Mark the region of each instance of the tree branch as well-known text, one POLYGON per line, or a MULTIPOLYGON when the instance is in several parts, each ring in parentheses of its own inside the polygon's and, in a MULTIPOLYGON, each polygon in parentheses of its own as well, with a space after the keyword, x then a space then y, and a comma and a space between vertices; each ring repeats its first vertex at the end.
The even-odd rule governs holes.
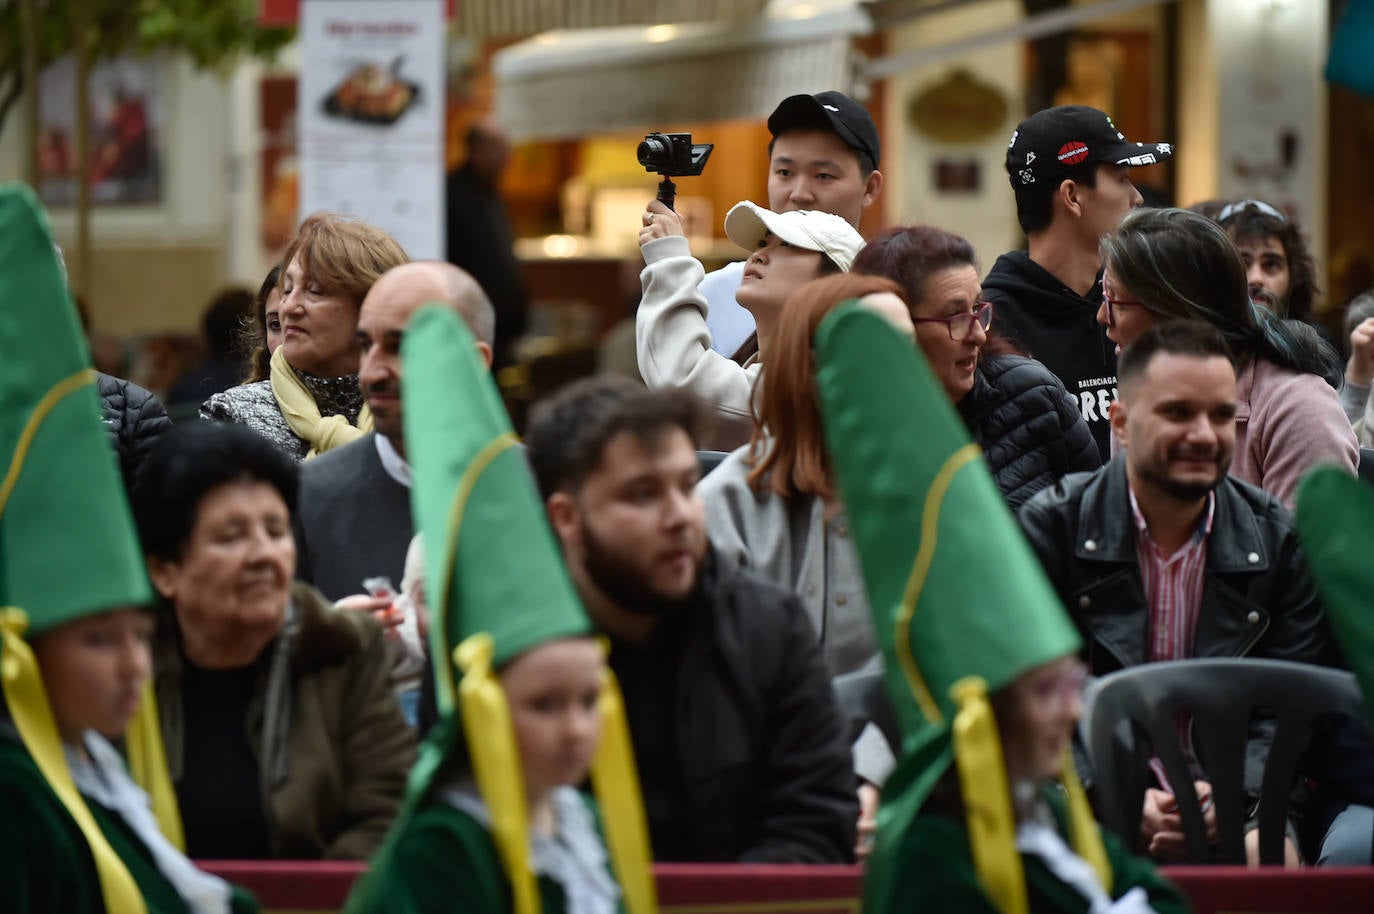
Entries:
POLYGON ((21 75, 10 73, 9 78, 9 86, 0 96, 0 132, 3 132, 5 122, 13 107, 19 99, 22 93, 24 83, 21 75))

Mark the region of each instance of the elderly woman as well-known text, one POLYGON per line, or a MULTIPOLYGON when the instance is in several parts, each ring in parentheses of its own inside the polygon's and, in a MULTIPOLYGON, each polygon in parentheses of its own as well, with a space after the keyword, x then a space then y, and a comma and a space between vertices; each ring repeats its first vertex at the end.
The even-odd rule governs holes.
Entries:
POLYGON ((297 489, 297 466, 263 437, 233 425, 198 423, 169 432, 145 464, 135 500, 139 530, 151 580, 163 601, 154 653, 154 682, 168 763, 192 856, 217 859, 316 858, 366 859, 376 850, 399 806, 416 747, 392 692, 390 656, 380 628, 368 615, 335 609, 307 585, 293 583, 296 555, 290 520, 297 489))
POLYGON ((372 429, 371 416, 364 403, 357 381, 360 352, 355 332, 360 304, 373 283, 385 271, 408 260, 407 255, 390 235, 364 223, 334 214, 316 214, 305 220, 283 258, 280 280, 280 315, 284 341, 269 357, 270 379, 243 385, 209 398, 200 410, 203 419, 244 424, 268 438, 297 461, 348 443, 372 429))
POLYGON ((1358 443, 1336 393, 1343 372, 1339 358, 1311 327, 1298 321, 1278 320, 1266 309, 1253 304, 1244 260, 1224 229, 1196 213, 1175 209, 1137 209, 1127 216, 1117 232, 1103 237, 1103 301, 1096 318, 1120 350, 1157 323, 1173 319, 1202 320, 1221 330, 1235 358, 1238 379, 1236 433, 1231 475, 1271 493, 1291 509, 1299 479, 1308 468, 1320 463, 1336 464, 1354 474, 1358 463, 1358 443))
POLYGON ((1100 466, 1100 454, 1075 401, 1055 375, 1037 361, 1020 355, 1005 340, 989 336, 993 304, 982 300, 980 273, 972 246, 966 239, 931 226, 892 227, 875 236, 855 261, 854 271, 890 278, 901 287, 910 306, 919 345, 986 460, 1000 491, 1013 510, 1069 472, 1094 470, 1100 466))

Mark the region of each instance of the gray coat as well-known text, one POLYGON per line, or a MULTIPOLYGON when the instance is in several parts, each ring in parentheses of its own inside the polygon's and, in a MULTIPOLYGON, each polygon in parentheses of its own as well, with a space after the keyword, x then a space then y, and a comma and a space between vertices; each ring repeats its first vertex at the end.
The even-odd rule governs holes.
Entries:
POLYGON ((722 559, 753 570, 775 583, 798 594, 820 639, 823 659, 831 676, 859 670, 878 654, 861 566, 844 513, 825 519, 825 503, 811 496, 784 499, 771 492, 755 493, 746 482, 750 466, 745 462, 749 449, 747 445, 733 452, 697 486, 705 505, 708 537, 722 559))

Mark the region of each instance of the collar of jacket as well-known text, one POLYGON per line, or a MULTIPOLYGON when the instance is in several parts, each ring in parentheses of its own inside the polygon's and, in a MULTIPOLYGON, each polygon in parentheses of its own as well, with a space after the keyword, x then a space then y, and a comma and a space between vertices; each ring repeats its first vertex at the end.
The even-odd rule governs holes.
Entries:
MULTIPOLYGON (((1139 562, 1129 501, 1124 451, 1121 451, 1088 482, 1081 499, 1074 552, 1076 558, 1083 561, 1134 564, 1139 562)), ((1268 570, 1273 560, 1258 527, 1254 513, 1238 490, 1239 484, 1228 476, 1215 488, 1216 506, 1207 548, 1207 568, 1210 573, 1260 572, 1268 570)))
MULTIPOLYGON (((336 661, 363 647, 358 627, 337 614, 327 600, 309 585, 299 581, 292 585, 291 608, 284 619, 282 633, 264 649, 263 656, 272 658, 261 665, 258 695, 249 705, 245 727, 249 743, 258 755, 265 785, 285 779, 284 755, 290 721, 291 684, 297 677, 336 661), (279 738, 267 733, 268 717, 279 738)), ((171 606, 162 607, 154 648, 154 679, 165 751, 172 780, 178 782, 184 770, 184 716, 180 687, 184 666, 179 632, 171 606)))

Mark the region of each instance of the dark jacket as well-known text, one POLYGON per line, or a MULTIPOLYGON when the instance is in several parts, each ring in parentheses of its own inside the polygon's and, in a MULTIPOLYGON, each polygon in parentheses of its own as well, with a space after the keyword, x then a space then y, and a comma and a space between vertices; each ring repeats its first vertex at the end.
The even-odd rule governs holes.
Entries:
POLYGON ((1106 337, 1103 328, 1096 323, 1096 313, 1101 303, 1101 285, 1096 283, 1086 296, 1081 296, 1035 262, 1024 251, 1015 251, 1000 256, 983 282, 984 298, 994 303, 995 328, 1055 374, 1078 403, 1079 409, 1093 436, 1103 461, 1110 457, 1110 431, 1107 414, 1110 402, 1116 398, 1116 346, 1106 337))
POLYGON ((1060 381, 1042 364, 1032 359, 1008 355, 983 359, 975 375, 973 388, 957 405, 958 412, 983 452, 989 469, 1010 508, 1016 510, 1035 493, 1051 485, 1068 473, 1095 470, 1102 464, 1098 448, 1078 410, 1077 401, 1069 397, 1060 381))
MULTIPOLYGON (((1208 540, 1202 600, 1193 646, 1194 658, 1252 657, 1318 663, 1326 648, 1326 629, 1316 590, 1308 573, 1291 515, 1276 499, 1257 488, 1228 476, 1217 487, 1212 530, 1208 540)), ((1030 500, 1019 512, 1020 525, 1084 638, 1084 654, 1092 674, 1099 676, 1146 662, 1150 622, 1136 550, 1136 533, 1129 501, 1124 454, 1095 473, 1072 474, 1030 500)), ((1246 791, 1257 794, 1268 742, 1252 739, 1247 755, 1246 791)))
MULTIPOLYGON (((242 725, 259 763, 264 809, 274 858, 368 860, 379 846, 399 808, 416 751, 413 732, 404 720, 391 687, 391 658, 379 626, 366 614, 335 609, 305 584, 296 584, 292 593, 295 616, 284 621, 282 634, 266 650, 274 654, 242 725)), ((180 687, 184 662, 174 625, 162 624, 154 654, 154 682, 169 771, 175 785, 182 776, 184 723, 180 687)))
POLYGON ((97 371, 97 387, 101 400, 102 416, 117 454, 126 490, 131 489, 143 460, 163 433, 171 428, 172 424, 163 406, 151 392, 131 382, 97 371))
MULTIPOLYGON (((835 704, 814 633, 796 596, 747 571, 711 557, 703 572, 702 595, 687 612, 680 634, 675 730, 685 797, 683 810, 698 860, 749 863, 840 863, 852 860, 858 810, 855 779, 845 728, 835 704)), ((632 716, 629 727, 638 752, 641 737, 632 716)))

